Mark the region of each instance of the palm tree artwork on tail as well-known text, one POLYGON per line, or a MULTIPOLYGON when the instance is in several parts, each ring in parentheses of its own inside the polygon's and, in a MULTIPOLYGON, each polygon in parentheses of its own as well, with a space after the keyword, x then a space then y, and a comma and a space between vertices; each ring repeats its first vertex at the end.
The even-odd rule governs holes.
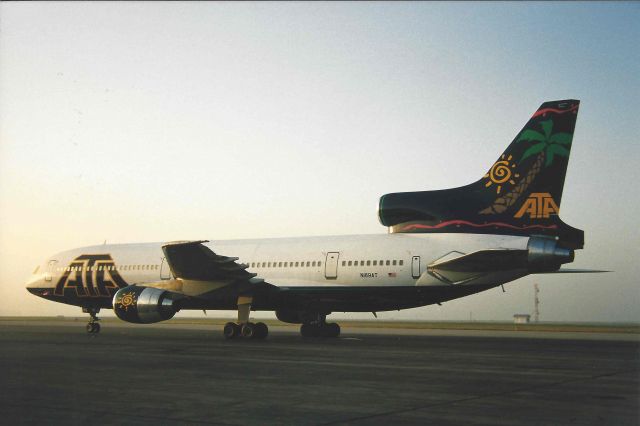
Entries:
POLYGON ((523 194, 538 175, 542 168, 552 165, 555 157, 563 157, 568 158, 573 135, 570 133, 552 133, 554 123, 550 119, 539 123, 542 129, 542 133, 531 129, 525 129, 515 141, 516 143, 527 142, 534 143, 523 154, 519 164, 528 158, 536 155, 535 160, 526 175, 509 192, 495 200, 492 205, 480 211, 479 214, 502 214, 517 201, 519 197, 523 194))

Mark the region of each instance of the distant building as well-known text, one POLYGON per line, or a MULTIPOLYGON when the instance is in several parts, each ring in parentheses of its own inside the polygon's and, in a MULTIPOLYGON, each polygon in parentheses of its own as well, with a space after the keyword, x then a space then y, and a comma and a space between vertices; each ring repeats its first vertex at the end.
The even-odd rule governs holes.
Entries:
POLYGON ((525 324, 530 322, 530 319, 531 315, 527 314, 516 314, 514 315, 513 316, 515 325, 516 324, 525 324))

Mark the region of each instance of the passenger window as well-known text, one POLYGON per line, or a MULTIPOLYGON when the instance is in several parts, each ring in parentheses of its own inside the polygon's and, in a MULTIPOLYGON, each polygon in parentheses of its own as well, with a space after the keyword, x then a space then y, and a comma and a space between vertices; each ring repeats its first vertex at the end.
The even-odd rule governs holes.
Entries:
POLYGON ((361 261, 360 262, 360 266, 364 266, 365 262, 363 260, 361 261))
POLYGON ((309 267, 310 267, 310 261, 307 261, 306 266, 309 267))
POLYGON ((373 262, 373 266, 377 266, 377 260, 374 260, 373 262))
POLYGON ((390 261, 388 260, 386 260, 386 265, 389 266, 390 265, 390 261))
POLYGON ((393 266, 395 266, 397 262, 396 260, 393 260, 393 264, 392 262, 393 266))
POLYGON ((299 262, 295 262, 295 267, 298 267, 299 266, 299 262))
POLYGON ((348 266, 352 266, 352 261, 348 261, 348 266))
POLYGON ((322 267, 322 263, 320 260, 318 263, 319 268, 321 265, 322 267))
POLYGON ((346 261, 342 261, 342 265, 343 267, 346 266, 346 261))
POLYGON ((366 264, 368 266, 372 265, 371 264, 371 262, 369 259, 366 264))
POLYGON ((261 267, 264 268, 266 267, 266 262, 262 262, 262 263, 261 267))
POLYGON ((402 266, 403 264, 403 260, 399 260, 399 265, 402 266))

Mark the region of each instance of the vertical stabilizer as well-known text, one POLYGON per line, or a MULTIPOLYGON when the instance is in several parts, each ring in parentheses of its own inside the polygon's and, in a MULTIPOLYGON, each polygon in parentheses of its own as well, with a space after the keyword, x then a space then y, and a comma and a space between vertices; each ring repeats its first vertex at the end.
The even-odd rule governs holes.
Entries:
POLYGON ((579 100, 563 100, 543 103, 531 117, 504 152, 481 179, 467 186, 443 190, 385 194, 380 201, 379 216, 382 224, 391 227, 391 232, 443 232, 498 233, 521 235, 541 234, 555 236, 574 248, 582 247, 584 233, 563 223, 558 217, 565 178, 579 106, 579 100))

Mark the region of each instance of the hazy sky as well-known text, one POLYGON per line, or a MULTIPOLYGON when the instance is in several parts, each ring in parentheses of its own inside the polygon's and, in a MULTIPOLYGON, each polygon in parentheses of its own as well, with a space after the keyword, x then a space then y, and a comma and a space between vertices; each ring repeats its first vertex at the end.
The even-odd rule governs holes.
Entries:
POLYGON ((638 191, 634 176, 638 173, 640 121, 640 4, 636 3, 234 3, 0 3, 0 315, 79 315, 80 308, 48 302, 27 294, 23 283, 37 264, 56 251, 98 243, 377 233, 386 233, 375 216, 378 198, 388 192, 439 189, 467 184, 481 177, 543 101, 570 98, 582 100, 564 192, 561 216, 566 223, 584 230, 586 243, 572 267, 610 269, 614 274, 533 276, 481 294, 434 306, 387 314, 383 318, 452 319, 510 319, 513 314, 533 311, 533 283, 540 283, 542 320, 593 321, 640 321, 638 191))

